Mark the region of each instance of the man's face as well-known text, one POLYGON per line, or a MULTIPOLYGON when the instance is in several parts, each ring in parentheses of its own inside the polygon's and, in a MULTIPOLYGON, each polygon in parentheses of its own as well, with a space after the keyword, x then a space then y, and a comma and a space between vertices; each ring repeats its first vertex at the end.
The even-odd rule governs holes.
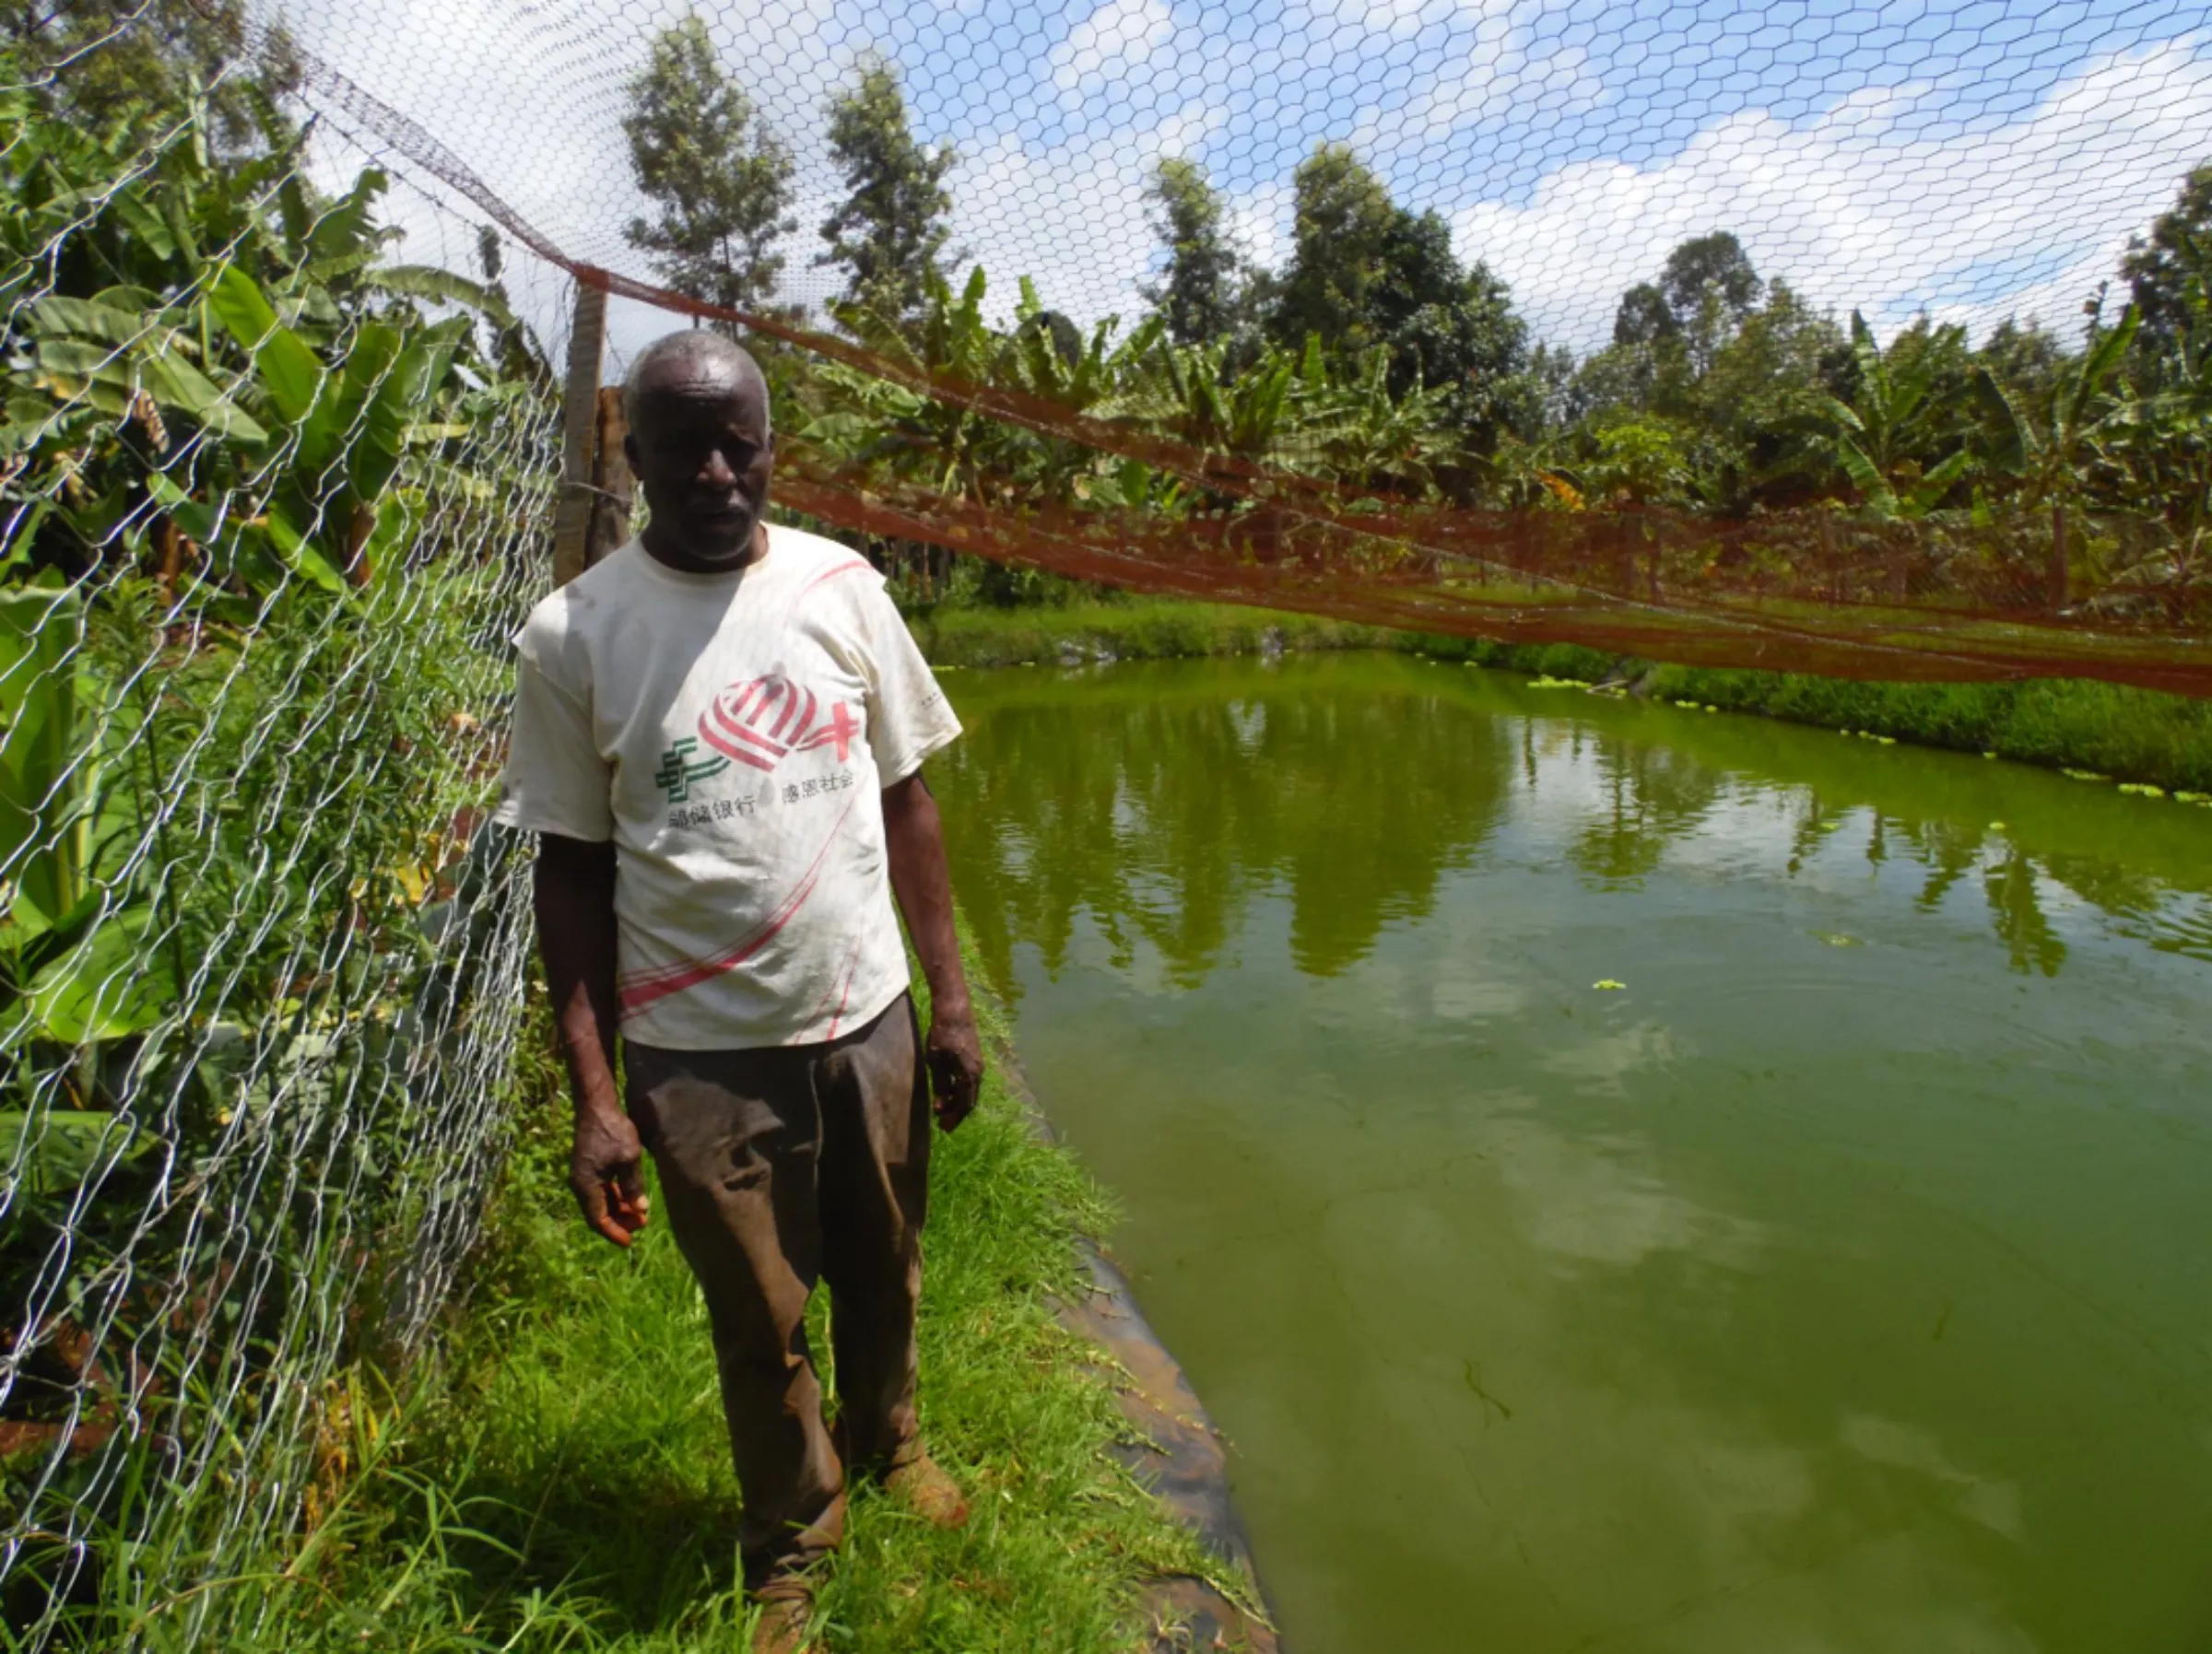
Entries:
POLYGON ((701 564, 741 564, 751 556, 754 532, 769 495, 773 453, 764 397, 724 363, 708 359, 679 363, 642 391, 626 449, 651 510, 650 531, 657 542, 701 564))

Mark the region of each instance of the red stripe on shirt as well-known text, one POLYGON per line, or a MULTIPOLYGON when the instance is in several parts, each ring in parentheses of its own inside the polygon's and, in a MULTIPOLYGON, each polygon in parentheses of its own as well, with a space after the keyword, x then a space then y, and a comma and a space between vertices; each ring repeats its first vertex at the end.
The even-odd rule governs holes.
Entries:
POLYGON ((624 1015, 632 1014, 659 1000, 736 968, 781 933, 809 898, 819 879, 824 860, 841 832, 858 794, 849 798, 800 882, 761 926, 723 954, 710 958, 684 961, 630 976, 618 984, 624 1015))

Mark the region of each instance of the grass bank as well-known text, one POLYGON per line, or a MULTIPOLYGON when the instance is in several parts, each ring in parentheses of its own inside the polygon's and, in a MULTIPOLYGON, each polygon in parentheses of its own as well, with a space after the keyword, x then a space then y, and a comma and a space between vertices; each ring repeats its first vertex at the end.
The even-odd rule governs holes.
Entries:
POLYGON ((2036 680, 2009 684, 1935 685, 1862 682, 1810 675, 1653 665, 1569 645, 1516 648, 1458 639, 1400 635, 1397 645, 1434 657, 1566 679, 1627 682, 1636 694, 1762 715, 1818 727, 1862 732, 1913 744, 1995 756, 2139 787, 2212 794, 2212 702, 2081 680, 2036 680))
MULTIPOLYGON (((441 1361, 396 1407, 355 1387, 334 1410, 327 1486, 318 1492, 309 1543, 288 1573, 301 1589, 274 1592, 270 1648, 552 1649, 640 1654, 743 1650, 748 1613, 735 1590, 736 1490, 729 1467, 702 1302, 663 1223, 620 1255, 584 1233, 566 1188, 566 1128, 548 1061, 537 1064, 530 1124, 506 1174, 472 1296, 442 1340, 441 1361)), ((1063 1151, 1036 1141, 1004 1082, 994 1074, 976 1116, 936 1145, 921 1349, 924 1427, 935 1455, 970 1490, 976 1515, 964 1531, 938 1532, 871 1491, 854 1499, 846 1547, 824 1583, 820 1648, 894 1651, 1124 1650, 1135 1643, 1141 1583, 1157 1574, 1210 1571, 1194 1541, 1112 1460, 1110 1446, 1126 1433, 1111 1390, 1085 1366, 1094 1353, 1055 1321, 1052 1296, 1078 1291, 1077 1237, 1100 1233, 1111 1215, 1103 1196, 1063 1151)), ((818 1302, 815 1352, 828 1359, 818 1302)))
POLYGON ((909 619, 926 654, 938 665, 957 667, 1253 653, 1273 646, 1289 650, 1382 647, 1554 678, 1630 682, 1641 694, 2028 762, 2139 786, 2212 793, 2212 703, 2075 679, 1994 685, 1912 685, 1858 682, 1795 675, 1651 665, 1571 645, 1512 646, 1458 638, 1395 632, 1299 616, 1195 603, 1138 600, 1110 604, 1029 608, 945 607, 909 619))

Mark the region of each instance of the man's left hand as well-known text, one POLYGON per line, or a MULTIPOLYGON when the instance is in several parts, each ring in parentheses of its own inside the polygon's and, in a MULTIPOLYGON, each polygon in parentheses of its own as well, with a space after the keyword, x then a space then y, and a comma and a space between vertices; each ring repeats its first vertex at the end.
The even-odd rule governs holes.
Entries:
POLYGON ((971 1014, 933 1014, 924 1053, 932 1090, 934 1109, 940 1128, 948 1132, 956 1129, 976 1107, 984 1068, 980 1036, 971 1014))

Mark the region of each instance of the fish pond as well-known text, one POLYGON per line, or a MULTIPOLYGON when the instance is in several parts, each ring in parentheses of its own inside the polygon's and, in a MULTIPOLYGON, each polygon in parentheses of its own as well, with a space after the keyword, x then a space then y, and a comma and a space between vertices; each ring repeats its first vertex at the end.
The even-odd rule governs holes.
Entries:
POLYGON ((1126 1210, 1112 1244, 1231 1445, 1236 1491, 1289 1643, 1306 1654, 2114 1650, 2212 1649, 2212 812, 2003 763, 1589 694, 1412 658, 1350 655, 973 673, 947 679, 970 732, 936 766, 958 888, 1046 1110, 1126 1210))

